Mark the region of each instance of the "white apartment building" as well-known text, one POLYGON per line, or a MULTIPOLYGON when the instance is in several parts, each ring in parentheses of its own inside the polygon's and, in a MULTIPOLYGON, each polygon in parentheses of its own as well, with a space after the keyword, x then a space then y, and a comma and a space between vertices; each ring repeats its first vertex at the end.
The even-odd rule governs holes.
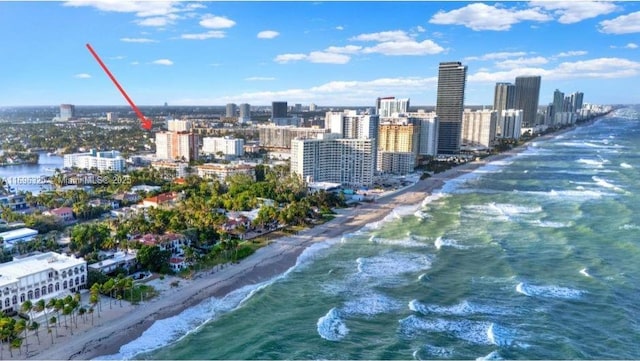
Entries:
POLYGON ((469 109, 465 109, 463 113, 461 138, 461 144, 471 148, 480 147, 486 149, 492 148, 495 141, 497 118, 497 112, 493 110, 482 110, 472 111, 469 109))
POLYGON ((377 98, 377 114, 382 118, 394 117, 407 112, 409 107, 410 99, 407 98, 403 99, 397 99, 394 97, 387 97, 383 98, 377 98))
POLYGON ((86 287, 87 279, 87 264, 83 259, 52 252, 45 253, 19 259, 15 258, 10 262, 0 264, 0 288, 1 292, 0 301, 1 310, 6 312, 19 310, 23 302, 30 300, 34 302, 44 297, 49 298, 55 295, 72 293, 86 287))
POLYGON ((229 156, 233 156, 240 157, 244 155, 244 139, 238 139, 230 137, 204 137, 202 151, 203 153, 214 154, 221 152, 225 155, 229 156))
POLYGON ((411 152, 403 152, 383 151, 378 153, 378 162, 377 167, 379 171, 386 174, 405 175, 413 172, 415 168, 416 158, 415 153, 411 152))
POLYGON ((406 114, 407 118, 411 119, 415 122, 420 124, 419 145, 418 154, 422 156, 437 156, 439 124, 439 120, 435 112, 429 112, 419 111, 417 112, 411 112, 406 114))
POLYGON ((90 169, 95 168, 101 171, 112 171, 121 172, 125 170, 126 163, 125 159, 120 156, 120 152, 116 150, 99 152, 92 148, 88 153, 77 153, 64 155, 63 166, 66 168, 72 168, 74 167, 82 169, 90 169))
POLYGON ((237 174, 244 174, 249 176, 255 180, 255 165, 251 164, 243 163, 222 164, 214 163, 207 163, 202 165, 196 166, 197 173, 199 177, 206 178, 215 178, 221 180, 225 180, 229 176, 237 174))
POLYGON ((156 154, 156 158, 162 160, 174 160, 178 159, 186 161, 197 160, 199 156, 198 145, 198 135, 193 133, 168 131, 170 132, 158 132, 155 134, 156 154))
POLYGON ((187 169, 189 164, 185 162, 180 162, 161 160, 159 161, 153 161, 151 164, 152 168, 159 170, 169 170, 175 177, 182 178, 188 175, 187 169))
POLYGON ((188 132, 191 130, 192 126, 192 122, 189 120, 168 120, 167 123, 168 131, 173 132, 188 132))
POLYGON ((370 139, 345 139, 336 134, 319 135, 318 139, 292 139, 291 160, 291 172, 300 175, 306 182, 333 182, 355 187, 372 185, 375 165, 374 154, 374 141, 370 139))
POLYGON ((498 118, 496 130, 496 138, 513 139, 519 139, 521 135, 522 121, 522 110, 518 109, 504 109, 498 118))

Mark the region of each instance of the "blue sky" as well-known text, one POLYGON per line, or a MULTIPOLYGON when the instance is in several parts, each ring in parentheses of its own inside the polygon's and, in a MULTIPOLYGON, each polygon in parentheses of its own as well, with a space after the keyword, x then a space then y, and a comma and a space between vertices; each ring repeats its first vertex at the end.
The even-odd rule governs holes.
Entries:
POLYGON ((123 105, 127 104, 85 47, 89 42, 138 105, 222 105, 229 102, 263 105, 279 100, 306 105, 373 105, 377 96, 409 97, 412 105, 434 105, 436 100, 438 62, 460 61, 469 67, 465 104, 492 104, 495 81, 513 81, 517 75, 542 75, 541 104, 549 103, 556 88, 567 93, 583 91, 586 103, 640 103, 640 2, 583 1, 483 2, 337 2, 214 2, 91 0, 27 2, 0 2, 0 106, 73 104, 80 105, 123 105))

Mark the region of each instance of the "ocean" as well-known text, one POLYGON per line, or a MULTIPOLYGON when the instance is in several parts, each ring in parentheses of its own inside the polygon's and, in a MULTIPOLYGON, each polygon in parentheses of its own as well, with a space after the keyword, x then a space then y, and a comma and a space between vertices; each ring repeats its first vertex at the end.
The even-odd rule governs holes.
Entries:
POLYGON ((158 321, 138 339, 122 347, 116 358, 173 359, 640 359, 640 106, 618 109, 609 116, 548 139, 529 143, 526 150, 511 158, 489 164, 466 176, 448 182, 441 190, 426 198, 422 204, 402 206, 383 220, 351 234, 312 246, 302 254, 296 267, 268 282, 238 290, 221 299, 213 298, 170 319, 158 321))

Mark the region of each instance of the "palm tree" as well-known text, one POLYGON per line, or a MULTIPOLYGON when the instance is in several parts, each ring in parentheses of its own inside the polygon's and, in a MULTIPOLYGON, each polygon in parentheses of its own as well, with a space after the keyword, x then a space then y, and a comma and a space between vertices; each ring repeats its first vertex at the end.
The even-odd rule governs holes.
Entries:
POLYGON ((32 321, 29 326, 28 329, 32 331, 34 331, 38 341, 38 345, 40 345, 39 332, 40 325, 36 321, 32 321))
POLYGON ((33 303, 29 300, 24 301, 21 306, 21 311, 29 314, 29 320, 33 319, 32 314, 33 303))
MULTIPOLYGON (((58 321, 58 319, 54 316, 52 316, 49 321, 51 325, 52 323, 55 330, 56 338, 58 337, 57 327, 56 324, 58 321)), ((52 339, 53 341, 53 338, 52 339)))
MULTIPOLYGON (((16 323, 14 327, 14 332, 15 330, 16 334, 21 334, 19 333, 24 332, 25 345, 26 349, 26 353, 28 354, 28 342, 27 325, 26 320, 22 319, 21 319, 16 322, 16 323)), ((21 353, 21 347, 20 349, 20 355, 21 353)), ((20 342, 21 346, 22 342, 20 342)))

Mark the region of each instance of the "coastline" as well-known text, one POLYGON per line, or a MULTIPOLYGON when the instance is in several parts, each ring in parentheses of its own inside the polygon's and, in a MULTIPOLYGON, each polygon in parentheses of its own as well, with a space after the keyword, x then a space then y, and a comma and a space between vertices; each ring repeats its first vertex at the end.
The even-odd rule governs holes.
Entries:
MULTIPOLYGON (((354 232, 368 224, 382 220, 398 206, 418 205, 430 195, 444 186, 445 182, 470 173, 485 165, 517 155, 528 148, 529 141, 516 148, 478 160, 466 163, 434 175, 379 199, 341 212, 332 220, 321 225, 304 230, 295 235, 279 238, 271 244, 257 250, 254 254, 238 263, 226 266, 216 271, 202 271, 192 280, 180 280, 178 287, 167 287, 177 277, 163 280, 164 287, 158 296, 139 305, 123 304, 110 307, 108 299, 102 302, 101 318, 94 314, 95 327, 89 322, 78 322, 78 329, 73 329, 73 336, 68 329, 57 330, 60 334, 52 345, 50 336, 45 333, 41 338, 42 344, 38 345, 31 335, 29 342, 30 348, 28 358, 53 360, 72 359, 92 359, 117 354, 122 346, 140 337, 155 321, 175 316, 211 297, 220 298, 244 286, 258 284, 282 275, 295 266, 301 253, 311 245, 354 232)), ((549 139, 576 128, 570 128, 531 139, 531 141, 549 139)), ((24 359, 26 355, 20 355, 14 350, 14 359, 24 359)))

